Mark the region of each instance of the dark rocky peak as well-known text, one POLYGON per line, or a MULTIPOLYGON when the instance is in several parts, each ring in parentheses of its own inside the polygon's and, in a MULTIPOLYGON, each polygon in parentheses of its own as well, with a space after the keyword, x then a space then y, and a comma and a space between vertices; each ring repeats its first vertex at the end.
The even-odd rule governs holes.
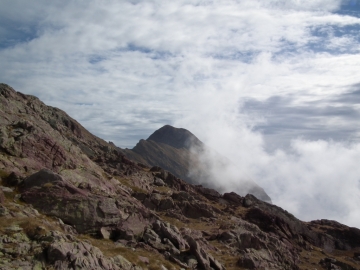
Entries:
POLYGON ((155 131, 147 140, 147 141, 151 140, 160 143, 166 144, 178 149, 183 148, 189 149, 193 146, 202 147, 203 143, 194 135, 189 131, 185 129, 181 128, 176 128, 172 126, 168 125, 166 125, 161 128, 155 131))

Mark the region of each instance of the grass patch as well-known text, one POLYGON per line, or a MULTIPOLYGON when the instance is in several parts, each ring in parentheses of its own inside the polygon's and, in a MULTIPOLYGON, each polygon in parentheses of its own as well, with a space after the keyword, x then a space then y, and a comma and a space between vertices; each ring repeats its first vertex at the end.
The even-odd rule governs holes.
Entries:
POLYGON ((0 178, 4 180, 5 179, 11 174, 9 173, 4 170, 0 169, 0 178))
POLYGON ((146 194, 149 192, 139 187, 132 185, 132 183, 130 183, 130 179, 123 178, 117 177, 115 177, 116 180, 123 185, 127 187, 132 189, 133 193, 146 193, 146 194))
POLYGON ((44 184, 43 183, 42 187, 49 188, 54 187, 54 184, 49 182, 44 184))
POLYGON ((174 191, 170 188, 166 186, 155 186, 154 189, 158 191, 163 194, 166 193, 174 191))
POLYGON ((214 257, 215 258, 228 270, 231 270, 246 269, 238 266, 237 267, 237 262, 240 257, 241 256, 235 256, 228 253, 228 247, 227 247, 222 243, 216 240, 209 242, 211 245, 219 249, 221 251, 215 252, 210 252, 214 257))
POLYGON ((164 213, 158 212, 157 214, 165 221, 170 223, 171 224, 175 226, 179 229, 188 227, 188 224, 184 223, 181 221, 175 218, 170 217, 165 215, 164 213))
POLYGON ((46 235, 49 231, 54 230, 62 231, 62 229, 58 226, 54 224, 43 218, 38 218, 38 219, 27 217, 17 218, 11 217, 13 218, 5 217, 0 217, 0 232, 4 234, 6 234, 6 228, 12 226, 18 226, 22 228, 24 233, 31 239, 35 239, 42 236, 46 235))

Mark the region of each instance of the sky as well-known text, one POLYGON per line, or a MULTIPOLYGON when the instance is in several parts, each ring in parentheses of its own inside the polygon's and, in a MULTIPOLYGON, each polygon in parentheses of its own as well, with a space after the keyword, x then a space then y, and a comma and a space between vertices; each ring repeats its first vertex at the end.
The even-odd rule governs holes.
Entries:
POLYGON ((236 176, 225 169, 220 180, 230 189, 237 179, 252 179, 264 188, 274 203, 284 208, 302 220, 333 219, 351 226, 360 227, 360 168, 358 164, 360 159, 360 0, 216 0, 188 0, 166 1, 162 0, 82 1, 54 1, 0 0, 0 81, 23 93, 35 95, 47 104, 64 110, 94 134, 123 148, 133 148, 139 139, 145 139, 155 130, 166 124, 188 129, 212 148, 231 159, 238 169, 236 176))

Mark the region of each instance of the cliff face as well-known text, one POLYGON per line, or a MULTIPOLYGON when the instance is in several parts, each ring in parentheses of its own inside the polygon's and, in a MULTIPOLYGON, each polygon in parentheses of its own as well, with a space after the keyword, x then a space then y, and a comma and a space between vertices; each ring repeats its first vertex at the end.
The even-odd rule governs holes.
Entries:
MULTIPOLYGON (((232 192, 221 195, 214 189, 188 184, 163 168, 157 166, 149 167, 130 160, 123 155, 121 149, 92 135, 77 122, 61 110, 47 106, 35 97, 22 94, 3 84, 0 85, 0 269, 194 269, 359 269, 360 230, 343 225, 333 221, 321 220, 304 223, 280 208, 257 199, 253 195, 241 196, 232 192)), ((184 142, 180 136, 176 142, 184 142)))
MULTIPOLYGON (((222 192, 224 191, 221 183, 225 174, 217 178, 212 173, 212 167, 216 167, 215 171, 225 171, 230 166, 237 167, 230 160, 211 149, 202 142, 194 135, 186 129, 173 127, 169 125, 166 125, 156 131, 146 140, 140 140, 136 146, 132 149, 121 150, 128 158, 147 165, 148 166, 159 166, 167 170, 172 173, 177 177, 182 179, 192 184, 200 184, 209 188, 214 188, 222 192)), ((236 191, 242 195, 251 194, 264 201, 271 203, 271 199, 264 190, 253 181, 249 179, 242 179, 240 170, 239 173, 239 178, 237 182, 236 191)))

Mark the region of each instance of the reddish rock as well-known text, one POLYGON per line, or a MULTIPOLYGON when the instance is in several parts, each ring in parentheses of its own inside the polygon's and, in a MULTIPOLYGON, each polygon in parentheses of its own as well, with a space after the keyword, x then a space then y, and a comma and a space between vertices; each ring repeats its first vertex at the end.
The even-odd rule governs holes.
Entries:
POLYGON ((74 186, 66 181, 59 175, 45 169, 28 177, 24 182, 22 189, 22 199, 26 202, 31 204, 45 214, 53 215, 62 219, 65 223, 73 225, 78 232, 99 231, 101 227, 110 227, 114 228, 122 227, 130 230, 135 234, 140 233, 146 225, 149 214, 145 208, 135 199, 124 192, 121 196, 114 197, 95 195, 74 186))

